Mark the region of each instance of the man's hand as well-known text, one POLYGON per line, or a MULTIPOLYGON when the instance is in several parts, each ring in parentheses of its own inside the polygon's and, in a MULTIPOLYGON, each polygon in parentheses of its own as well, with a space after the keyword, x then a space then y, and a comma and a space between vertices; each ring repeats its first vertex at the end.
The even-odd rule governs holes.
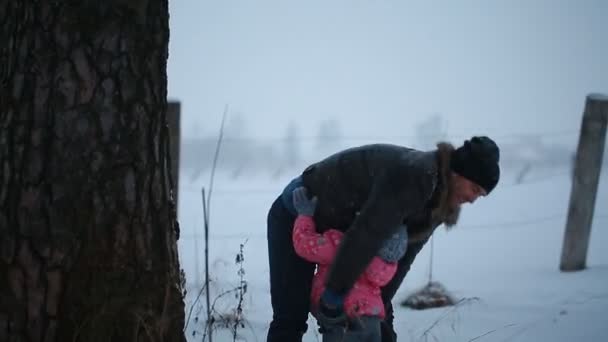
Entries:
POLYGON ((344 299, 342 295, 337 294, 327 288, 320 297, 319 310, 317 314, 317 318, 322 326, 345 326, 348 324, 348 320, 344 310, 344 299))
POLYGON ((317 198, 313 197, 312 199, 308 199, 307 192, 305 187, 299 187, 293 190, 293 203, 296 210, 299 215, 313 216, 316 208, 317 198))

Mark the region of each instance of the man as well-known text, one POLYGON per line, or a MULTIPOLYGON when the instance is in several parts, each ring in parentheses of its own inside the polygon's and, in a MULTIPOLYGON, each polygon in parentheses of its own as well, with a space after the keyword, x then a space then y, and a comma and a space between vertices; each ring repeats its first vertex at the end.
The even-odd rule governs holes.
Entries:
POLYGON ((488 195, 499 181, 499 148, 489 137, 473 137, 457 149, 447 143, 439 143, 436 150, 420 151, 400 146, 385 144, 366 145, 341 151, 309 167, 289 184, 275 201, 268 214, 268 237, 271 295, 273 317, 266 341, 299 342, 306 331, 310 299, 311 282, 315 265, 297 257, 290 238, 296 214, 292 201, 292 191, 299 186, 305 186, 311 196, 317 196, 317 209, 314 216, 319 232, 332 228, 346 232, 326 280, 326 289, 322 296, 319 311, 328 324, 341 324, 345 319, 342 306, 344 297, 386 239, 403 223, 408 227, 409 243, 406 254, 399 262, 397 273, 391 282, 383 288, 382 295, 387 314, 383 331, 383 341, 397 341, 392 325, 393 315, 391 301, 415 258, 435 229, 443 223, 448 227, 456 224, 461 204, 472 203, 479 197, 488 195))

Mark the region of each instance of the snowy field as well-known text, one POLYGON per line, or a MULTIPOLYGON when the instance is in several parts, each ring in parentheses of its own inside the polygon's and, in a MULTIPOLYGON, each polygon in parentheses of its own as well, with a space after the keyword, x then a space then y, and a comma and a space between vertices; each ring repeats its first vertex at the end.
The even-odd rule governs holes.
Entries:
MULTIPOLYGON (((597 198, 586 271, 563 273, 558 270, 571 185, 567 169, 534 171, 522 184, 514 184, 515 175, 504 173, 499 185, 492 195, 464 208, 458 226, 447 233, 442 227, 434 236, 432 277, 465 302, 455 307, 416 311, 397 306, 400 301, 428 281, 431 261, 431 243, 427 244, 419 255, 394 300, 397 332, 401 341, 511 341, 516 342, 559 341, 608 341, 608 251, 608 180, 603 172, 597 198)), ((240 341, 265 341, 267 327, 271 319, 267 258, 266 229, 266 215, 270 205, 291 175, 275 179, 259 176, 233 178, 217 173, 211 203, 209 256, 212 300, 239 284, 238 266, 234 263, 240 244, 244 242, 244 277, 248 284, 242 307, 247 323, 237 329, 240 341)), ((209 173, 193 181, 187 171, 181 170, 179 216, 182 236, 179 242, 181 264, 186 273, 188 288, 186 316, 204 280, 204 230, 201 188, 209 183, 209 173)), ((193 308, 186 334, 189 341, 203 341, 204 294, 193 308)), ((238 305, 238 299, 233 294, 220 298, 216 303, 217 312, 228 313, 238 305)), ((213 334, 213 341, 232 341, 231 331, 221 328, 213 334)), ((312 318, 304 341, 320 341, 312 318)))

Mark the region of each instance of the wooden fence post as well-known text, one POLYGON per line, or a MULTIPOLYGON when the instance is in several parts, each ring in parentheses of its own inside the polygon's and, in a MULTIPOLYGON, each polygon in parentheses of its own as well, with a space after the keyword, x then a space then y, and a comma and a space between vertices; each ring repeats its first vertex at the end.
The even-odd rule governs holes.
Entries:
POLYGON ((587 96, 580 133, 574 169, 568 214, 562 249, 560 271, 576 271, 586 268, 586 261, 595 203, 603 156, 608 118, 608 96, 597 94, 591 94, 587 96))

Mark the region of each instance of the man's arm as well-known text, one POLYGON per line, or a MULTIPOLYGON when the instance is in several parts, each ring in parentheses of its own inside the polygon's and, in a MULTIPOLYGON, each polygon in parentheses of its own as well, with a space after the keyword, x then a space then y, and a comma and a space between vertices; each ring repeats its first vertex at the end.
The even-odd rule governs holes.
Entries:
POLYGON ((384 174, 378 176, 377 180, 373 185, 369 196, 361 211, 345 234, 329 273, 326 282, 327 288, 336 293, 346 294, 365 269, 386 239, 392 235, 407 215, 421 210, 428 200, 434 188, 434 179, 421 170, 410 169, 408 173, 396 167, 391 169, 385 170, 384 174))

